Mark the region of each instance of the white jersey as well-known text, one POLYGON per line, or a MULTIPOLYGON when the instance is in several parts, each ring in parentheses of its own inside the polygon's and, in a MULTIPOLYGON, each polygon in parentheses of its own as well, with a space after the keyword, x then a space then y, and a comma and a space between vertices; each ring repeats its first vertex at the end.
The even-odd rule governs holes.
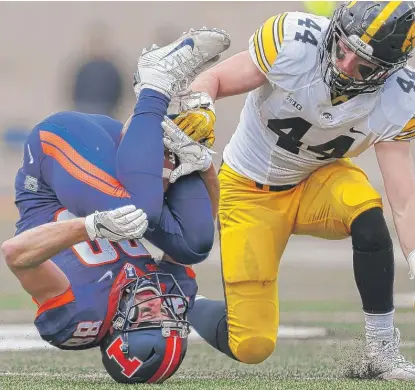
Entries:
POLYGON ((270 18, 251 36, 249 51, 254 62, 267 78, 266 84, 248 94, 237 129, 224 151, 224 161, 237 172, 261 184, 272 185, 295 184, 303 180, 320 167, 343 157, 356 157, 378 141, 408 140, 415 136, 415 71, 407 67, 393 74, 379 91, 356 96, 341 103, 332 102, 330 90, 323 80, 319 49, 329 24, 329 19, 299 12, 290 12, 270 18))

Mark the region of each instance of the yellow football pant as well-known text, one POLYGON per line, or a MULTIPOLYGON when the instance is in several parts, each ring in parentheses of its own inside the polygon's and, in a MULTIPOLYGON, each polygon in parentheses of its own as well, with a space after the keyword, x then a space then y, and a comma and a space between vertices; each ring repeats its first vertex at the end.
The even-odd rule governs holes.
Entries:
POLYGON ((276 343, 279 315, 277 275, 281 257, 291 234, 309 235, 329 239, 342 239, 350 235, 350 227, 354 219, 363 212, 374 207, 382 207, 381 197, 371 185, 363 171, 347 159, 342 159, 316 170, 305 180, 292 189, 280 192, 273 192, 256 188, 254 182, 238 174, 225 164, 221 167, 219 175, 221 193, 219 214, 220 228, 222 269, 229 329, 229 345, 234 356, 242 362, 254 364, 264 361, 273 351, 276 343))

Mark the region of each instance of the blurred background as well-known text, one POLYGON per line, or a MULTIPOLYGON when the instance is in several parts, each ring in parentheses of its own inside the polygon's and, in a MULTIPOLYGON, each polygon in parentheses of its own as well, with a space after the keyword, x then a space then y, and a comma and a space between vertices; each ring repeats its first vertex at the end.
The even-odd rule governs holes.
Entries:
MULTIPOLYGON (((108 114, 122 121, 126 119, 134 105, 135 99, 131 83, 137 60, 142 48, 169 43, 191 27, 209 26, 224 29, 232 36, 232 46, 223 58, 248 48, 249 37, 270 16, 286 11, 304 11, 304 2, 268 2, 158 2, 0 2, 0 238, 0 242, 13 235, 17 214, 14 204, 13 184, 15 174, 21 163, 22 147, 26 135, 36 123, 52 113, 63 110, 75 110, 108 114)), ((293 324, 320 324, 341 326, 346 322, 361 327, 362 321, 359 299, 353 278, 351 244, 350 240, 331 242, 305 237, 293 237, 283 258, 279 280, 281 303, 281 322, 293 324)), ((34 306, 0 259, 0 323, 29 322, 33 320, 34 306)), ((215 162, 218 167, 222 151, 236 126, 245 96, 237 96, 217 102, 216 151, 215 162)), ((207 261, 196 268, 201 293, 216 298, 222 298, 218 245, 207 261)), ((407 277, 407 267, 397 242, 388 206, 385 201, 385 212, 394 237, 397 268, 395 289, 398 305, 411 305, 413 284, 407 277)), ((375 188, 384 193, 373 151, 369 151, 356 160, 367 172, 375 188)), ((408 314, 402 322, 414 321, 408 314)))

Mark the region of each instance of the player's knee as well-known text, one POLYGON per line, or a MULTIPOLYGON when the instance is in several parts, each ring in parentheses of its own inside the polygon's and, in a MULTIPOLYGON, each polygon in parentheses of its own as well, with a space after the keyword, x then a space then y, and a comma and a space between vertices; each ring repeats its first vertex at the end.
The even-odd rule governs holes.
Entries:
POLYGON ((254 336, 251 336, 239 342, 237 348, 231 349, 234 356, 237 360, 243 363, 248 364, 258 364, 266 360, 273 352, 275 348, 276 344, 276 340, 265 336, 258 335, 254 336))
POLYGON ((377 207, 368 210, 360 214, 353 222, 351 226, 351 233, 353 248, 356 250, 363 252, 372 252, 390 248, 392 244, 392 240, 381 208, 377 207))
POLYGON ((244 282, 236 286, 227 284, 225 289, 227 293, 227 313, 229 337, 229 346, 233 354, 239 361, 249 364, 256 364, 260 363, 269 357, 273 352, 275 348, 277 339, 278 319, 278 303, 276 300, 275 283, 253 282, 244 282))
POLYGON ((260 335, 251 336, 239 342, 236 348, 231 349, 228 337, 229 336, 227 320, 225 316, 224 316, 216 327, 215 338, 215 347, 228 356, 233 359, 246 364, 259 364, 268 358, 273 352, 277 343, 274 338, 260 335))

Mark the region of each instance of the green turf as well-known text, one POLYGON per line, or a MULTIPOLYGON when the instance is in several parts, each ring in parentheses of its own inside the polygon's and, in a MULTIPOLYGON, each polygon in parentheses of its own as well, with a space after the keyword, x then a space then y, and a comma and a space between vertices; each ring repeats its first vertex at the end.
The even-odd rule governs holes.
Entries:
MULTIPOLYGON (((357 363, 361 344, 353 342, 341 341, 334 343, 318 341, 299 341, 293 342, 281 341, 275 353, 264 363, 257 365, 246 365, 235 362, 218 353, 205 344, 191 344, 184 362, 180 369, 163 387, 170 390, 181 389, 251 389, 255 390, 270 389, 407 389, 414 387, 406 383, 388 383, 379 381, 355 380, 345 379, 346 368, 357 363)), ((106 374, 100 361, 99 351, 62 352, 53 350, 41 352, 24 352, 0 353, 0 389, 36 390, 73 389, 97 390, 126 388, 126 386, 115 384, 106 374)), ((415 359, 415 350, 403 349, 405 355, 410 359, 415 359)), ((133 388, 148 389, 155 387, 140 385, 133 388)))
MULTIPOLYGON (((78 390, 111 390, 135 388, 142 389, 166 388, 170 390, 187 389, 203 390, 210 389, 220 390, 247 389, 257 390, 268 389, 297 389, 301 390, 314 389, 360 389, 364 390, 409 389, 415 388, 412 384, 383 382, 374 380, 353 380, 345 379, 346 369, 358 361, 358 354, 363 345, 355 340, 363 337, 363 320, 355 323, 337 319, 346 313, 361 313, 359 306, 349 302, 327 301, 283 301, 280 306, 282 320, 285 312, 289 314, 290 322, 281 320, 284 325, 321 326, 329 329, 329 338, 337 341, 314 340, 306 341, 280 341, 275 353, 263 364, 250 366, 237 363, 218 353, 205 344, 191 344, 184 362, 179 371, 162 386, 137 385, 132 387, 117 384, 108 377, 101 363, 99 351, 62 352, 57 350, 30 352, 16 352, 0 353, 0 390, 14 389, 21 390, 78 390)), ((0 294, 0 309, 13 309, 17 308, 35 310, 34 305, 26 294, 0 294)), ((407 316, 399 320, 399 313, 407 314, 408 310, 397 310, 398 314, 397 326, 401 329, 403 341, 415 341, 415 324, 404 323, 407 316)), ((402 349, 410 360, 415 361, 415 349, 402 349)))
POLYGON ((52 383, 50 379, 44 378, 30 379, 30 384, 24 385, 24 377, 14 377, 0 382, 2 389, 37 390, 111 390, 136 388, 145 390, 161 388, 172 390, 206 390, 210 389, 221 390, 260 390, 264 389, 269 390, 279 389, 290 390, 335 390, 339 389, 352 390, 394 390, 413 389, 412 384, 406 383, 387 383, 376 381, 349 381, 319 380, 315 381, 307 380, 277 380, 263 379, 256 377, 245 379, 236 379, 232 378, 215 380, 211 379, 195 380, 189 378, 172 380, 161 385, 141 385, 129 386, 117 384, 99 380, 94 382, 80 378, 75 378, 70 380, 60 379, 54 379, 52 383))

